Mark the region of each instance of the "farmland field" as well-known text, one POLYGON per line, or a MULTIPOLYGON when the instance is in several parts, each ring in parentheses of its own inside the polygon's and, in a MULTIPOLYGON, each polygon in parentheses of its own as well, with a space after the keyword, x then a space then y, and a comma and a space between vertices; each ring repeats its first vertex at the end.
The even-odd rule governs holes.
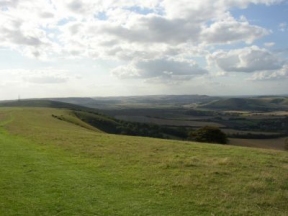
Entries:
POLYGON ((135 122, 150 123, 161 125, 176 126, 185 126, 196 127, 200 127, 208 125, 218 127, 225 127, 225 126, 218 123, 212 122, 206 122, 205 119, 200 119, 197 121, 182 119, 170 119, 156 118, 144 116, 116 116, 117 119, 121 119, 122 120, 135 122))
POLYGON ((279 151, 216 145, 148 138, 111 135, 92 129, 75 117, 71 111, 62 109, 34 108, 0 108, 0 115, 0 209, 1 215, 181 215, 288 215, 287 203, 288 199, 288 153, 279 151), (63 117, 60 119, 54 118, 53 115, 63 117))
POLYGON ((285 149, 284 144, 287 137, 281 137, 283 138, 267 139, 244 139, 230 138, 229 141, 229 145, 241 146, 250 147, 261 148, 272 149, 283 150, 285 149))

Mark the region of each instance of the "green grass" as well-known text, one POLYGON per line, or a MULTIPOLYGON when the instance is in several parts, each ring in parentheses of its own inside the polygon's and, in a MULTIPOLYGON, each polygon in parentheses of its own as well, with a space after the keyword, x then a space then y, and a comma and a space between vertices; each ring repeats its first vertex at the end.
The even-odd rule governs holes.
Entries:
POLYGON ((288 156, 287 152, 194 143, 135 137, 111 135, 100 132, 71 123, 75 120, 70 111, 62 110, 38 108, 0 108, 0 215, 125 215, 288 215, 288 156), (62 116, 68 118, 70 122, 58 120, 51 115, 62 116))

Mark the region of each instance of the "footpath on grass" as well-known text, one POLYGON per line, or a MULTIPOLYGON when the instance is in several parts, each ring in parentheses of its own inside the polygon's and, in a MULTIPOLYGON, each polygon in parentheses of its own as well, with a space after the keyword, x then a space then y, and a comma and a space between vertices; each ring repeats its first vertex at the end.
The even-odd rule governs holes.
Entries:
POLYGON ((51 146, 43 146, 19 136, 10 135, 3 127, 13 122, 14 117, 13 110, 6 112, 0 112, 0 208, 1 216, 28 215, 96 215, 94 214, 107 215, 114 213, 113 206, 109 206, 109 199, 112 199, 113 193, 113 185, 100 173, 95 172, 89 163, 87 168, 85 161, 78 157, 74 157, 58 148, 51 146))
MULTIPOLYGON (((130 187, 120 179, 116 180, 110 174, 98 172, 97 167, 82 158, 70 156, 61 151, 36 145, 24 139, 12 137, 4 133, 0 133, 0 208, 1 216, 10 216, 19 215, 23 216, 40 215, 131 215, 135 215, 138 211, 147 207, 147 198, 152 194, 148 191, 141 191, 137 188, 130 187)), ((157 211, 153 207, 149 210, 145 210, 157 216, 157 211)))

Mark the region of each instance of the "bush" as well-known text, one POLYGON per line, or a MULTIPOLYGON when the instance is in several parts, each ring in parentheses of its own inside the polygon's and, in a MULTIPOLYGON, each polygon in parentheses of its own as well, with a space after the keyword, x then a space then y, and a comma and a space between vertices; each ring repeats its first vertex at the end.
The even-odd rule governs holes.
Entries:
POLYGON ((200 142, 213 143, 226 144, 227 142, 227 138, 226 134, 222 132, 219 128, 210 126, 206 126, 190 133, 190 137, 193 141, 200 142))

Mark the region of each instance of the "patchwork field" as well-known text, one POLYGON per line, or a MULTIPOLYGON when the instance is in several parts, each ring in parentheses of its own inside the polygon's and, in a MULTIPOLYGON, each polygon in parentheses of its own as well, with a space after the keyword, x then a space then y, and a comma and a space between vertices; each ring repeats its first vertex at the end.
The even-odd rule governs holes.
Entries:
POLYGON ((88 125, 75 117, 71 111, 63 109, 33 108, 0 108, 0 215, 138 215, 288 215, 288 152, 280 151, 196 143, 138 137, 134 137, 106 134, 88 125))

